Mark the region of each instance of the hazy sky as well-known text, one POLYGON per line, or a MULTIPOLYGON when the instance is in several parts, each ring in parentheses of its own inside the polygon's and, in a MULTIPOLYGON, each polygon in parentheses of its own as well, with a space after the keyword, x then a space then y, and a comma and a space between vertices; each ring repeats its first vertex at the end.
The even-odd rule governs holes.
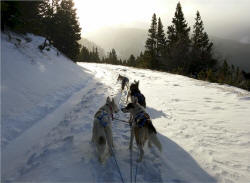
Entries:
MULTIPOLYGON (((170 24, 175 12, 176 6, 179 0, 74 0, 82 30, 83 35, 87 35, 99 30, 104 27, 110 26, 113 27, 131 27, 148 29, 151 21, 152 14, 156 13, 157 17, 161 17, 163 24, 165 28, 170 24)), ((239 31, 244 33, 238 37, 243 40, 246 35, 246 39, 250 39, 250 15, 250 0, 180 0, 184 14, 190 26, 194 25, 193 24, 196 11, 199 10, 205 25, 207 32, 217 36, 226 38, 231 35, 236 34, 236 38, 239 31)))

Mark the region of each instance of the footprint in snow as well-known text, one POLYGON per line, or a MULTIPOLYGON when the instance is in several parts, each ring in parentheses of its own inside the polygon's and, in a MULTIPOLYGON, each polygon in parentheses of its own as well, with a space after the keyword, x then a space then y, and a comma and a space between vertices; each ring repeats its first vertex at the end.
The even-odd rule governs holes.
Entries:
POLYGON ((127 140, 131 139, 126 135, 122 135, 123 139, 127 140))
POLYGON ((171 179, 169 183, 186 183, 184 181, 177 179, 172 179, 172 181, 171 179))
POLYGON ((224 108, 217 106, 215 107, 211 108, 213 109, 218 110, 224 110, 224 108))
POLYGON ((91 124, 89 123, 85 124, 83 127, 86 129, 90 129, 91 128, 91 124))

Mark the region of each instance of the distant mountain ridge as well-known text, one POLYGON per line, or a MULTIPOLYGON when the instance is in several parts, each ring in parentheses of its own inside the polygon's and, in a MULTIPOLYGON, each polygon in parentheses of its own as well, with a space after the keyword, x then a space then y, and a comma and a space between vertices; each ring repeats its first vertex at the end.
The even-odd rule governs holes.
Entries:
POLYGON ((93 33, 87 37, 90 40, 94 42, 102 47, 107 51, 110 51, 113 47, 116 51, 118 56, 119 57, 123 59, 128 59, 131 54, 134 54, 135 56, 139 55, 141 51, 145 51, 144 50, 145 41, 147 37, 147 31, 143 29, 119 28, 104 28, 106 29, 102 29, 98 32, 93 33))
POLYGON ((209 38, 213 41, 214 45, 214 54, 218 56, 227 59, 230 64, 233 64, 248 72, 250 72, 250 44, 238 42, 233 40, 219 38, 214 36, 212 36, 209 38))
MULTIPOLYGON (((127 59, 132 54, 139 56, 140 52, 145 50, 145 42, 147 38, 148 31, 146 29, 124 28, 106 28, 92 34, 88 36, 88 39, 91 40, 102 47, 107 51, 113 48, 117 51, 118 56, 123 59, 127 59)), ((211 41, 213 41, 214 45, 214 52, 216 56, 222 58, 226 58, 230 64, 235 64, 233 65, 238 66, 248 72, 250 72, 250 44, 246 44, 231 40, 219 38, 220 37, 209 36, 211 41)))
POLYGON ((79 40, 79 44, 80 44, 86 47, 89 51, 93 51, 93 47, 94 49, 96 48, 98 49, 100 60, 101 58, 106 56, 106 54, 105 50, 101 47, 99 46, 95 43, 85 38, 81 38, 80 42, 79 40))

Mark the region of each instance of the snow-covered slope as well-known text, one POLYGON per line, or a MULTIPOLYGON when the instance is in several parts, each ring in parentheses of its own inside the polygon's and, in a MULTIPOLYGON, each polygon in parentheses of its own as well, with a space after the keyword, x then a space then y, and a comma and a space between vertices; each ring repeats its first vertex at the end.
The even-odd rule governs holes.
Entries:
POLYGON ((74 64, 68 59, 62 55, 57 55, 57 50, 53 47, 48 51, 44 50, 42 53, 37 47, 44 42, 44 38, 32 35, 30 35, 23 37, 10 33, 11 40, 6 34, 1 34, 1 64, 2 80, 1 84, 2 104, 2 144, 6 145, 12 140, 21 134, 25 130, 41 119, 47 114, 51 112, 68 98, 74 92, 84 87, 86 82, 91 77, 86 74, 84 75, 82 70, 74 64), (30 42, 26 41, 28 37, 33 41, 30 42))
MULTIPOLYGON (((1 176, 2 182, 122 182, 113 157, 109 157, 104 165, 99 164, 96 156, 95 147, 90 142, 91 137, 93 116, 98 108, 103 105, 107 96, 113 96, 118 103, 121 96, 120 91, 120 84, 116 82, 118 73, 128 76, 131 81, 140 79, 140 89, 146 97, 148 111, 158 132, 158 135, 163 146, 163 153, 158 152, 156 148, 149 148, 145 145, 145 157, 142 163, 136 164, 137 150, 135 144, 132 155, 133 163, 133 182, 135 182, 135 174, 137 165, 137 182, 197 183, 225 182, 246 183, 250 182, 250 120, 249 116, 250 106, 250 96, 249 92, 229 86, 213 84, 167 73, 101 64, 80 63, 78 67, 62 55, 58 56, 54 47, 48 52, 41 53, 36 47, 43 42, 43 38, 30 35, 33 41, 28 43, 24 42, 19 46, 9 42, 7 36, 2 35, 1 51, 2 55, 2 82, 1 86, 2 102, 2 114, 1 118, 2 130, 2 171, 1 176)), ((130 182, 130 153, 128 149, 130 130, 128 125, 115 120, 113 126, 116 159, 125 182, 130 182)), ((116 117, 126 120, 126 116, 120 112, 116 117)))

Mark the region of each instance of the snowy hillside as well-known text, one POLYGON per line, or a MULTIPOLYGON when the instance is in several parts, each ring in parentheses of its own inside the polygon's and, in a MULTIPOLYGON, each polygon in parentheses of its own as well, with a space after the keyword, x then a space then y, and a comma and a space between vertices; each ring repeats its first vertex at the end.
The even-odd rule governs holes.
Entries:
MULTIPOLYGON (((20 45, 15 46, 14 40, 9 41, 7 36, 2 34, 1 52, 2 78, 1 90, 2 98, 2 114, 1 119, 2 131, 2 151, 1 182, 122 182, 113 158, 109 157, 105 165, 100 165, 96 156, 95 147, 90 143, 92 128, 93 117, 98 108, 104 104, 107 96, 113 96, 118 103, 121 96, 120 91, 120 83, 115 82, 119 73, 128 76, 131 81, 140 79, 140 89, 146 97, 147 109, 158 132, 159 138, 163 146, 162 154, 155 148, 149 148, 145 145, 145 156, 142 163, 137 164, 135 160, 138 154, 135 144, 133 150, 133 182, 135 182, 135 174, 137 166, 136 182, 192 183, 215 182, 224 183, 228 182, 239 183, 248 183, 250 179, 250 120, 249 116, 250 106, 250 93, 246 91, 232 87, 204 82, 177 75, 153 71, 101 64, 80 63, 78 67, 62 55, 57 56, 57 50, 53 48, 48 51, 40 52, 37 46, 43 42, 43 38, 29 35, 33 40, 27 43, 23 37, 20 45)), ((130 154, 128 149, 130 132, 128 125, 115 120, 113 124, 113 129, 116 159, 125 182, 130 182, 130 154)), ((117 117, 125 120, 127 116, 119 112, 117 117)))
POLYGON ((18 136, 25 130, 51 112, 55 109, 75 92, 79 90, 86 85, 86 81, 90 78, 87 74, 83 75, 82 69, 78 67, 68 59, 62 55, 57 56, 57 50, 54 48, 48 48, 51 50, 41 52, 37 47, 44 42, 44 38, 32 35, 21 37, 11 33, 11 39, 5 34, 1 34, 2 43, 1 44, 1 51, 2 81, 1 85, 2 101, 3 106, 2 111, 2 141, 3 145, 7 144, 12 140, 18 136), (33 41, 29 42, 27 38, 31 39, 33 41))

